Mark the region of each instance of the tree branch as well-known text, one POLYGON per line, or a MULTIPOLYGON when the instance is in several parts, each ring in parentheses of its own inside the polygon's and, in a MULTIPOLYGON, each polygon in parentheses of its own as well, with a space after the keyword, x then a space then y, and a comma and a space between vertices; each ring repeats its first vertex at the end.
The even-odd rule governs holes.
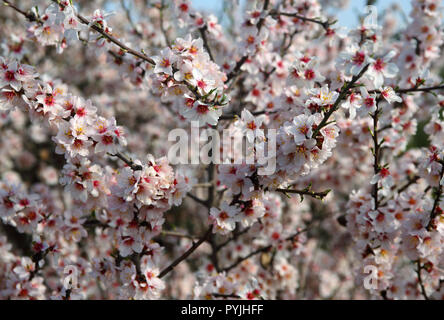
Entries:
POLYGON ((324 190, 326 191, 316 192, 311 191, 308 189, 301 190, 291 189, 283 189, 279 188, 274 191, 280 192, 286 194, 290 193, 297 194, 302 195, 300 196, 306 195, 314 198, 319 200, 323 200, 328 194, 331 190, 332 189, 324 190))
MULTIPOLYGON (((226 84, 227 83, 229 82, 237 76, 240 70, 243 65, 249 58, 249 56, 245 55, 237 62, 234 68, 227 76, 226 84)), ((258 34, 259 34, 264 22, 265 18, 266 17, 262 17, 259 21, 256 26, 258 30, 258 34)), ((265 0, 263 6, 262 11, 267 11, 268 8, 270 3, 270 0, 265 0)))
MULTIPOLYGON (((268 246, 261 247, 254 251, 243 257, 239 257, 236 261, 227 267, 222 269, 222 272, 228 272, 237 266, 244 261, 262 252, 265 252, 269 250, 273 247, 272 245, 268 245, 268 246)), ((308 227, 302 230, 286 238, 285 237, 285 241, 290 241, 294 239, 297 236, 304 232, 308 231, 308 227)))
POLYGON ((427 228, 430 232, 431 231, 433 227, 433 222, 437 215, 438 215, 438 211, 440 199, 443 193, 443 185, 441 185, 441 180, 443 179, 444 173, 444 161, 441 161, 441 170, 438 182, 439 181, 436 193, 436 196, 433 205, 430 215, 430 219, 427 228))
POLYGON ((422 268, 423 268, 420 263, 420 261, 418 258, 417 263, 417 267, 416 271, 418 279, 418 282, 420 286, 421 292, 421 293, 425 299, 425 300, 429 300, 429 298, 426 292, 423 282, 421 272, 422 268))
POLYGON ((207 240, 210 235, 212 231, 212 224, 209 228, 201 238, 191 246, 188 250, 175 260, 173 262, 160 272, 159 277, 160 278, 162 278, 170 272, 180 263, 184 260, 188 258, 199 246, 207 240))
MULTIPOLYGON (((374 162, 373 166, 374 172, 375 175, 379 173, 380 169, 379 161, 380 159, 380 149, 381 145, 378 141, 378 126, 379 112, 380 112, 378 104, 380 103, 377 100, 376 104, 376 108, 377 108, 373 115, 371 115, 371 116, 373 120, 373 132, 372 136, 374 145, 374 149, 373 153, 374 157, 374 162)), ((376 182, 373 187, 372 191, 372 195, 374 199, 375 203, 375 208, 373 209, 377 210, 379 206, 378 193, 378 182, 376 182)))
POLYGON ((348 92, 353 86, 363 75, 367 70, 369 68, 369 64, 367 64, 359 73, 358 75, 353 76, 352 80, 349 82, 347 84, 341 91, 338 97, 331 108, 330 109, 325 115, 321 122, 320 123, 314 131, 312 135, 312 138, 316 138, 317 135, 322 128, 326 125, 329 118, 338 108, 340 103, 343 99, 345 99, 348 94, 348 92))
POLYGON ((200 204, 204 205, 202 206, 208 207, 207 202, 190 193, 187 193, 188 198, 189 197, 200 204))
POLYGON ((274 11, 269 14, 274 17, 284 16, 296 18, 305 22, 309 22, 321 25, 325 30, 327 30, 337 21, 328 22, 330 21, 322 21, 318 19, 310 18, 300 15, 296 13, 291 13, 274 11))
POLYGON ((22 10, 13 4, 9 1, 7 0, 3 0, 4 5, 7 6, 11 7, 13 9, 24 16, 30 21, 38 21, 36 16, 32 13, 30 12, 26 12, 22 10))
MULTIPOLYGON (((99 33, 111 42, 115 44, 120 47, 120 48, 126 52, 139 58, 147 62, 152 65, 156 65, 155 64, 154 60, 144 54, 133 49, 129 47, 124 44, 119 40, 105 31, 102 27, 97 24, 93 24, 80 14, 76 13, 77 18, 79 19, 81 23, 87 25, 92 29, 99 33)), ((57 0, 50 0, 53 2, 57 4, 61 7, 63 8, 63 5, 57 2, 57 0)))
MULTIPOLYGON (((395 88, 394 91, 398 93, 403 93, 422 92, 430 92, 436 90, 442 90, 444 89, 444 85, 439 85, 435 86, 427 87, 422 87, 422 88, 417 86, 410 88, 395 88)), ((369 93, 381 93, 381 91, 379 90, 369 90, 369 93)))
POLYGON ((113 154, 108 153, 109 155, 114 156, 118 158, 124 162, 135 171, 141 170, 144 168, 140 165, 136 164, 132 161, 133 160, 126 157, 126 156, 118 152, 119 153, 113 154))
POLYGON ((208 29, 206 25, 202 26, 204 27, 199 28, 199 31, 203 40, 203 42, 204 46, 208 53, 211 60, 211 61, 215 62, 214 57, 211 51, 206 34, 206 32, 208 29))

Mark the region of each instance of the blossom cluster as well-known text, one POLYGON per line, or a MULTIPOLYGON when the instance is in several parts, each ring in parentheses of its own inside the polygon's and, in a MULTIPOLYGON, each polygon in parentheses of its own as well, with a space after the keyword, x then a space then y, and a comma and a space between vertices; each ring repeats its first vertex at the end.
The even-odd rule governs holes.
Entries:
POLYGON ((227 98, 223 93, 226 77, 225 73, 221 72, 219 66, 210 60, 209 54, 204 51, 202 39, 192 39, 190 35, 185 39, 177 38, 171 49, 167 48, 161 50, 159 56, 152 57, 155 63, 153 71, 154 73, 153 84, 165 100, 173 100, 173 106, 181 116, 190 121, 197 121, 201 125, 209 124, 216 125, 222 113, 222 105, 226 103, 227 98), (179 96, 179 99, 174 99, 175 96, 179 96))
MULTIPOLYGON (((61 171, 60 183, 65 186, 65 191, 71 198, 66 206, 50 207, 43 195, 48 194, 50 202, 56 201, 44 185, 36 185, 35 193, 28 193, 25 186, 19 177, 7 177, 1 188, 0 215, 4 223, 10 224, 21 233, 38 234, 38 238, 33 243, 34 257, 41 255, 58 257, 61 238, 72 243, 78 243, 88 236, 87 227, 89 223, 97 223, 113 227, 104 236, 115 243, 118 257, 126 257, 144 250, 152 254, 146 262, 147 271, 141 276, 134 271, 131 275, 127 269, 121 271, 132 279, 123 283, 134 291, 127 296, 138 298, 159 296, 164 284, 157 276, 160 251, 152 239, 160 234, 164 221, 163 214, 172 204, 179 204, 189 188, 183 175, 176 175, 165 158, 156 159, 150 154, 143 163, 136 159, 131 166, 127 165, 116 171, 95 161, 97 157, 114 156, 127 144, 123 128, 117 125, 114 117, 107 119, 97 114, 97 109, 90 101, 68 93, 64 83, 42 80, 31 66, 1 57, 2 65, 2 81, 1 86, 3 97, 2 110, 8 113, 16 107, 31 115, 32 120, 48 127, 54 133, 55 153, 64 154, 66 162, 61 171)), ((11 265, 12 277, 4 294, 11 296, 42 297, 42 277, 36 283, 32 282, 38 267, 44 264, 43 259, 23 258, 19 265, 11 265), (23 293, 23 286, 28 285, 35 287, 33 292, 23 293)), ((66 289, 52 293, 54 298, 66 296, 66 289)), ((53 267, 57 268, 61 262, 56 262, 53 267)), ((120 266, 115 265, 113 270, 119 270, 120 266)))
POLYGON ((121 7, 107 0, 89 1, 11 0, 0 20, 0 299, 154 299, 177 298, 212 299, 444 299, 444 104, 441 49, 444 39, 442 24, 444 8, 439 0, 412 0, 411 13, 401 24, 395 6, 378 18, 366 15, 356 27, 345 28, 329 13, 346 6, 347 0, 270 0, 226 1, 221 17, 198 11, 191 0, 121 1, 121 7), (199 149, 204 139, 194 135, 195 124, 211 131, 231 137, 222 141, 205 156, 206 160, 222 154, 222 162, 173 165, 166 136, 177 127, 187 136, 187 147, 199 149), (114 15, 104 11, 116 7, 114 15))

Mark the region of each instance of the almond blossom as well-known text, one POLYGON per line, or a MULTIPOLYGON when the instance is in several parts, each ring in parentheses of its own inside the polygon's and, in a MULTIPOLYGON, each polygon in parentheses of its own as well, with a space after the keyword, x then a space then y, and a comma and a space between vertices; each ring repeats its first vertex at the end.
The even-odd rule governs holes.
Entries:
POLYGON ((142 1, 17 1, 10 1, 2 8, 0 62, 0 300, 27 299, 127 299, 258 299, 442 299, 444 224, 444 131, 442 83, 443 5, 436 0, 412 0, 406 21, 391 12, 380 10, 376 20, 373 7, 358 6, 360 18, 343 28, 337 12, 347 7, 347 1, 233 1, 224 3, 224 16, 202 11, 197 1, 167 0, 149 5, 142 1), (175 158, 186 159, 177 165, 171 160, 169 135, 174 131, 181 140, 175 158))

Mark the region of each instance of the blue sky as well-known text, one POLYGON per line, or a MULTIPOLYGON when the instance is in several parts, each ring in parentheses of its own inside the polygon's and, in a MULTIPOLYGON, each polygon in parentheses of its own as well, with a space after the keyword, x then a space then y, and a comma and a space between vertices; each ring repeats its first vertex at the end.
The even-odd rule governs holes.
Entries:
MULTIPOLYGON (((334 12, 338 19, 338 25, 350 28, 357 26, 358 22, 357 16, 364 13, 364 9, 367 2, 367 0, 349 0, 348 9, 334 12)), ((388 8, 395 4, 408 16, 411 9, 411 5, 409 0, 380 0, 376 2, 377 9, 380 16, 388 8)), ((221 11, 223 2, 225 0, 192 0, 193 6, 197 9, 208 11, 216 14, 221 11)))

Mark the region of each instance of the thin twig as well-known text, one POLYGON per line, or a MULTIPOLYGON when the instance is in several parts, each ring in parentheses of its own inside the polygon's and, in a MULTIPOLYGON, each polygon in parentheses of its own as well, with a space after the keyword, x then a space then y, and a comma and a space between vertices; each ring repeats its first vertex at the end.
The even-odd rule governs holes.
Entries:
MULTIPOLYGON (((133 49, 129 47, 124 44, 119 40, 105 31, 101 26, 97 24, 93 24, 79 13, 76 13, 77 18, 79 19, 81 23, 87 25, 92 29, 99 33, 107 39, 118 46, 123 50, 128 53, 137 57, 151 64, 151 65, 155 65, 155 61, 149 57, 144 54, 133 49)), ((50 0, 55 3, 56 3, 63 8, 63 5, 57 2, 59 1, 55 0, 50 0)))
POLYGON ((208 29, 206 25, 200 28, 199 27, 199 31, 203 40, 203 42, 204 46, 208 53, 211 60, 211 61, 215 62, 214 57, 213 55, 207 38, 206 33, 208 29))
POLYGON ((185 238, 193 240, 198 240, 198 237, 196 236, 185 234, 177 232, 171 231, 163 231, 162 230, 161 235, 166 236, 168 236, 180 238, 185 238))
POLYGON ((246 228, 239 232, 234 233, 233 231, 233 236, 225 241, 219 244, 216 248, 218 251, 227 245, 231 242, 234 241, 240 237, 238 236, 240 236, 246 233, 250 230, 250 227, 246 227, 246 228))
POLYGON ((225 294, 213 293, 211 294, 213 297, 220 298, 233 298, 240 299, 242 298, 238 295, 234 294, 225 294))
POLYGON ((325 30, 327 30, 337 21, 328 22, 330 21, 322 21, 318 19, 310 18, 301 15, 296 13, 278 12, 276 11, 271 13, 271 16, 275 17, 282 16, 292 17, 307 22, 309 22, 321 25, 325 30))
MULTIPOLYGON (((394 88, 394 91, 398 93, 403 93, 422 92, 428 92, 436 90, 440 90, 444 89, 444 85, 439 85, 435 86, 427 87, 422 87, 422 88, 417 86, 410 88, 394 88)), ((381 91, 379 90, 369 90, 369 93, 381 93, 381 91)))
MULTIPOLYGON (((380 110, 379 109, 379 99, 376 103, 376 109, 373 115, 371 115, 371 116, 373 120, 373 131, 372 135, 374 146, 373 154, 374 156, 374 162, 373 167, 374 171, 374 175, 378 174, 381 170, 379 162, 380 160, 380 149, 381 145, 378 141, 378 122, 380 110)), ((374 199, 375 204, 375 208, 373 209, 377 210, 379 206, 378 191, 378 182, 376 182, 373 186, 372 192, 372 196, 374 199)))
POLYGON ((180 263, 184 260, 188 258, 199 246, 207 240, 210 235, 212 231, 212 224, 209 228, 201 238, 196 242, 184 253, 179 257, 173 261, 173 262, 160 272, 159 277, 160 278, 162 278, 170 272, 180 263))
MULTIPOLYGON (((236 261, 227 267, 222 269, 223 272, 227 272, 234 268, 244 261, 260 253, 265 252, 269 250, 273 247, 272 245, 268 245, 268 246, 261 247, 243 257, 239 257, 236 261)), ((304 228, 306 229, 301 230, 290 236, 285 239, 285 241, 290 241, 302 233, 308 231, 308 228, 304 228)))
POLYGON ((420 286, 421 292, 421 293, 425 299, 425 300, 429 300, 429 298, 426 292, 423 282, 421 273, 422 267, 420 263, 420 261, 418 258, 417 263, 417 267, 416 271, 418 279, 418 282, 420 286))
POLYGON ((321 200, 325 198, 331 190, 332 189, 324 190, 326 191, 316 192, 310 191, 309 189, 303 190, 289 189, 285 189, 279 188, 274 191, 280 192, 286 194, 290 193, 302 195, 306 195, 314 198, 317 199, 321 200))
POLYGON ((203 200, 194 195, 190 193, 187 193, 188 198, 189 197, 200 204, 204 205, 203 206, 207 207, 207 203, 206 200, 203 200))
POLYGON ((136 164, 132 161, 133 160, 126 157, 126 156, 118 152, 119 153, 109 155, 114 156, 118 158, 124 162, 135 171, 141 170, 144 168, 140 165, 136 164))
POLYGON ((436 193, 436 195, 431 212, 430 213, 430 219, 427 228, 430 231, 432 229, 434 220, 438 214, 438 208, 441 196, 442 196, 443 192, 443 185, 441 185, 441 180, 443 179, 444 173, 444 161, 442 161, 441 164, 441 170, 438 182, 439 181, 436 193))
POLYGON ((30 21, 37 21, 37 17, 32 13, 30 12, 26 12, 22 10, 13 4, 9 1, 7 0, 3 0, 4 5, 10 7, 19 13, 23 15, 30 21))
POLYGON ((121 5, 123 9, 125 12, 127 19, 129 22, 135 34, 141 38, 143 38, 143 34, 137 30, 137 27, 133 20, 131 16, 130 8, 125 5, 125 0, 121 0, 121 5))
POLYGON ((168 47, 172 46, 168 36, 167 31, 165 28, 164 23, 164 11, 165 7, 164 0, 162 0, 159 8, 159 12, 160 26, 162 33, 164 36, 165 41, 168 47))
POLYGON ((435 90, 439 90, 444 89, 444 85, 440 85, 438 86, 427 87, 419 88, 414 87, 416 88, 404 89, 399 89, 395 90, 396 92, 401 93, 418 92, 426 92, 435 90))
MULTIPOLYGON (((233 69, 227 76, 227 78, 226 83, 227 83, 234 79, 239 73, 241 68, 245 62, 249 59, 249 55, 245 55, 238 61, 233 69)), ((265 16, 259 20, 259 21, 256 26, 258 30, 258 35, 260 32, 262 27, 265 20, 265 16)), ((270 3, 270 0, 265 0, 263 6, 262 11, 267 11, 270 3)))
POLYGON ((331 108, 330 109, 326 114, 312 134, 312 138, 316 138, 316 137, 319 132, 327 123, 330 116, 338 109, 340 102, 344 99, 345 99, 349 92, 349 89, 353 87, 353 86, 363 75, 367 70, 369 68, 369 64, 368 64, 363 67, 363 69, 357 75, 353 76, 352 80, 349 82, 347 84, 341 91, 338 97, 331 108))

